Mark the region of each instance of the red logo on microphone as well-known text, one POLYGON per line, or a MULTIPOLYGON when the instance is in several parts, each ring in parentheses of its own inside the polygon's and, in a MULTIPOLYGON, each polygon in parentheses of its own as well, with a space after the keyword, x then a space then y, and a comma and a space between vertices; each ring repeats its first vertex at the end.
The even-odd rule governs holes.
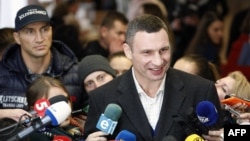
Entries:
POLYGON ((50 102, 46 99, 40 99, 36 101, 34 105, 34 109, 40 117, 43 117, 45 114, 46 109, 50 106, 50 102))
POLYGON ((53 141, 72 141, 69 137, 61 135, 56 135, 53 139, 53 141))

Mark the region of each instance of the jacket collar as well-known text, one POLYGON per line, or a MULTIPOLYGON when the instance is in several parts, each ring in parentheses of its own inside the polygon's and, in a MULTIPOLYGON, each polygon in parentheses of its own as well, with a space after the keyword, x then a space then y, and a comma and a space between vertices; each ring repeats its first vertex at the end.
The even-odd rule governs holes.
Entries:
MULTIPOLYGON (((63 43, 59 41, 53 41, 51 49, 53 55, 52 66, 50 74, 47 74, 54 77, 59 76, 65 71, 69 69, 72 65, 78 62, 76 57, 72 51, 63 43)), ((29 74, 22 57, 21 55, 21 51, 20 46, 21 45, 15 44, 6 49, 6 50, 3 55, 2 62, 4 67, 5 66, 9 71, 13 72, 25 74, 29 74)))

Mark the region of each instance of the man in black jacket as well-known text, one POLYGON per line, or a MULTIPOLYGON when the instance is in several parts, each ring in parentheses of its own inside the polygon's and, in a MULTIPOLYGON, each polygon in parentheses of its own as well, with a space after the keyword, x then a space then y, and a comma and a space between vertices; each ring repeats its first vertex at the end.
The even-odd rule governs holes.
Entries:
MULTIPOLYGON (((186 111, 192 111, 187 109, 195 109, 198 104, 203 101, 210 101, 215 105, 218 116, 218 120, 213 119, 213 127, 219 128, 222 127, 221 112, 220 104, 214 83, 212 81, 180 71, 174 69, 170 67, 173 47, 173 40, 171 39, 170 28, 158 17, 151 15, 147 15, 136 18, 128 24, 128 29, 126 35, 126 43, 123 44, 124 51, 127 57, 132 60, 133 64, 132 68, 122 75, 116 78, 109 83, 90 92, 88 117, 85 126, 85 135, 88 136, 86 141, 96 140, 100 141, 105 137, 109 140, 113 139, 123 130, 127 130, 133 133, 136 137, 136 141, 162 141, 165 136, 174 136, 178 141, 182 141, 193 132, 185 132, 186 127, 180 121, 183 114, 184 123, 185 122, 191 126, 193 125, 192 119, 185 121, 184 115, 190 116, 186 111), (110 103, 114 103, 120 106, 122 110, 121 116, 118 120, 117 125, 112 135, 104 136, 107 134, 104 134, 96 128, 97 123, 100 116, 105 111, 105 109, 110 103), (180 116, 180 119, 174 118, 180 116)), ((100 126, 105 129, 109 129, 109 126, 100 126)), ((194 119, 196 115, 194 116, 190 114, 194 119)))
POLYGON ((104 17, 100 26, 99 34, 99 38, 95 40, 90 41, 85 45, 83 53, 83 57, 90 55, 94 55, 98 54, 103 56, 107 58, 112 54, 116 52, 122 51, 122 44, 124 43, 125 39, 125 35, 127 27, 128 21, 124 14, 121 13, 117 11, 109 11, 104 17))
POLYGON ((66 87, 71 96, 71 98, 73 105, 73 110, 81 109, 87 99, 87 95, 83 93, 80 83, 77 76, 78 62, 76 57, 73 53, 64 43, 57 41, 52 41, 52 27, 46 10, 40 6, 34 5, 29 5, 20 9, 17 13, 15 21, 15 31, 13 35, 15 39, 16 43, 8 48, 4 54, 1 62, 0 63, 0 110, 0 119, 7 117, 18 121, 19 117, 24 114, 29 114, 24 110, 27 108, 27 104, 25 92, 30 83, 40 75, 47 75, 61 80, 66 87))

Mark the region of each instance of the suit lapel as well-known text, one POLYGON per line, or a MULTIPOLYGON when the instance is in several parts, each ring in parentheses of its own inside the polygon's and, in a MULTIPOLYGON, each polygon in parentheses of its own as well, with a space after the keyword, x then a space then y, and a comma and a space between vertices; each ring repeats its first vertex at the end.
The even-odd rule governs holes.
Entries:
POLYGON ((143 107, 141 103, 135 86, 134 81, 132 77, 132 73, 131 68, 129 72, 130 73, 126 73, 118 88, 118 89, 123 95, 119 97, 118 101, 123 110, 124 116, 125 114, 134 127, 141 135, 146 140, 152 140, 152 133, 151 128, 145 113, 143 107))
MULTIPOLYGON (((118 90, 123 94, 119 97, 118 101, 123 110, 123 112, 134 126, 135 129, 143 136, 145 140, 153 140, 152 136, 152 130, 145 113, 143 107, 141 103, 132 77, 132 72, 130 68, 130 71, 125 74, 119 86, 118 85, 118 90)), ((162 105, 160 116, 157 124, 156 135, 154 138, 154 140, 159 140, 168 134, 169 130, 173 123, 173 115, 177 114, 185 98, 181 92, 180 91, 184 84, 182 82, 176 75, 172 70, 171 68, 170 68, 167 74, 168 75, 166 79, 164 96, 163 103, 163 107, 162 105)))
POLYGON ((161 140, 158 138, 161 138, 167 135, 173 123, 173 115, 176 115, 178 112, 185 98, 185 97, 180 91, 184 84, 182 82, 175 74, 172 70, 171 68, 170 68, 167 74, 167 78, 166 79, 164 95, 163 104, 161 110, 160 116, 157 124, 157 128, 155 140, 161 140))

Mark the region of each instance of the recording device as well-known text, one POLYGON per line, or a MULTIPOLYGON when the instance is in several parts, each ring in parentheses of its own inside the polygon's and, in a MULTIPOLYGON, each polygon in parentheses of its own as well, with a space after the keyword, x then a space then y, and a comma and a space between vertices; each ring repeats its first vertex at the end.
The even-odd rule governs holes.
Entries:
POLYGON ((42 127, 46 126, 50 124, 54 126, 58 126, 61 122, 65 121, 71 113, 71 108, 66 102, 62 101, 60 102, 56 102, 58 103, 53 104, 46 109, 45 113, 45 117, 33 123, 27 128, 26 128, 20 132, 15 136, 7 140, 8 141, 14 141, 19 140, 24 138, 28 135, 42 127))
POLYGON ((0 129, 0 133, 8 130, 18 126, 20 125, 25 126, 29 126, 27 125, 33 122, 35 122, 35 121, 40 119, 40 117, 43 117, 47 108, 52 104, 62 101, 68 102, 68 100, 65 96, 61 95, 58 95, 53 97, 48 100, 44 99, 40 99, 35 102, 34 107, 34 108, 36 107, 37 108, 28 112, 33 116, 31 117, 29 117, 19 123, 16 123, 4 128, 0 129))
POLYGON ((232 106, 238 103, 243 103, 247 105, 249 108, 250 106, 250 100, 245 98, 238 97, 238 96, 227 95, 226 94, 225 99, 221 100, 222 105, 223 104, 226 104, 230 106, 232 106))
POLYGON ((34 110, 29 111, 29 113, 33 116, 30 118, 28 118, 21 122, 21 125, 26 125, 32 122, 33 121, 37 120, 38 117, 44 117, 46 109, 51 105, 55 104, 55 103, 63 101, 67 103, 68 103, 68 99, 64 96, 62 95, 58 95, 53 97, 52 96, 49 100, 43 99, 39 99, 35 102, 34 106, 34 110))
POLYGON ((212 102, 208 101, 203 101, 199 103, 198 104, 196 108, 196 113, 199 120, 202 124, 208 127, 215 125, 218 119, 218 114, 217 110, 215 106, 212 102))
POLYGON ((116 135, 115 141, 136 141, 136 136, 134 134, 127 130, 122 130, 122 132, 121 130, 117 136, 116 135))
POLYGON ((96 128, 108 134, 111 134, 112 135, 117 125, 118 121, 119 117, 120 118, 122 111, 121 107, 119 105, 111 103, 112 104, 108 104, 104 112, 104 114, 101 114, 101 115, 96 126, 96 128))
MULTIPOLYGON (((229 111, 229 112, 237 117, 240 117, 240 113, 234 109, 230 106, 226 104, 225 103, 224 108, 225 110, 229 111)), ((249 121, 245 121, 240 119, 238 119, 236 120, 237 124, 242 125, 250 125, 250 122, 249 121)))
POLYGON ((240 115, 240 113, 232 108, 232 107, 226 104, 225 103, 224 108, 225 110, 229 111, 229 112, 237 117, 241 116, 240 115))
POLYGON ((162 141, 177 141, 177 139, 173 136, 169 135, 169 136, 164 137, 162 141))
POLYGON ((30 114, 33 115, 37 116, 38 114, 41 117, 43 117, 47 108, 51 105, 61 101, 65 101, 67 104, 68 100, 65 96, 61 95, 57 95, 55 96, 50 98, 49 100, 45 99, 39 99, 35 102, 34 106, 34 110, 29 111, 30 114))
MULTIPOLYGON (((218 113, 216 108, 214 104, 209 101, 201 101, 196 107, 196 111, 194 111, 193 107, 188 108, 186 112, 183 116, 179 116, 179 118, 177 118, 177 122, 179 122, 184 128, 187 135, 190 135, 190 138, 188 138, 184 141, 192 141, 195 139, 195 137, 198 139, 200 138, 197 138, 203 134, 209 135, 208 134, 208 132, 211 127, 215 125, 218 119, 218 113)), ((201 137, 200 137, 202 140, 198 140, 200 141, 204 141, 201 137)))
POLYGON ((186 141, 204 141, 204 139, 200 136, 196 134, 192 134, 188 136, 185 140, 186 141))

